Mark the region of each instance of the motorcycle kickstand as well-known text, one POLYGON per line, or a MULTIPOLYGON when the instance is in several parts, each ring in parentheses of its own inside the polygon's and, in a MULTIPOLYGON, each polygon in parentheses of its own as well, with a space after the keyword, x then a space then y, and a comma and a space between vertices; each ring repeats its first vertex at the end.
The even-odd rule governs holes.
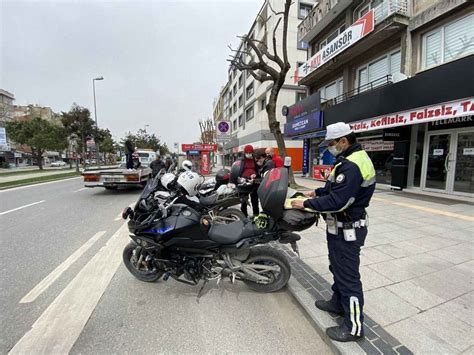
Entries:
POLYGON ((202 292, 204 288, 208 281, 209 280, 204 280, 203 283, 198 292, 197 299, 199 300, 202 294, 202 292))
POLYGON ((294 242, 290 243, 291 246, 293 251, 297 254, 298 257, 300 257, 299 250, 298 246, 296 242, 294 242))
POLYGON ((232 285, 233 284, 235 284, 236 274, 237 273, 232 272, 230 277, 232 285))

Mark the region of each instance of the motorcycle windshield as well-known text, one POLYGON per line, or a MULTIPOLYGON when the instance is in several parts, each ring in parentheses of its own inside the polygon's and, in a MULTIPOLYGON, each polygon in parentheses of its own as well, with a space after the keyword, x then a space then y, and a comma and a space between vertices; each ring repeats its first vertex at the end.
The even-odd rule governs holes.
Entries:
POLYGON ((286 168, 274 168, 267 173, 263 179, 258 189, 258 195, 264 212, 276 220, 280 219, 282 217, 284 209, 284 204, 286 199, 288 188, 288 180, 289 182, 288 171, 286 168))
POLYGON ((149 179, 140 196, 139 200, 144 199, 145 199, 157 189, 159 183, 161 178, 164 173, 164 169, 162 169, 154 178, 150 179, 149 179))

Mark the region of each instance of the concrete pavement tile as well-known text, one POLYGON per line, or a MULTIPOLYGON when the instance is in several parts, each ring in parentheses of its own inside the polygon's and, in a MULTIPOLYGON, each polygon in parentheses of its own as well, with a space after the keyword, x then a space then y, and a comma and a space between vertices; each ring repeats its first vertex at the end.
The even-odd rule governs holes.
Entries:
POLYGON ((428 233, 433 236, 442 235, 450 231, 452 231, 452 228, 446 225, 440 226, 433 223, 430 223, 430 221, 427 221, 427 224, 417 229, 419 231, 428 233))
POLYGON ((375 249, 391 256, 394 258, 399 258, 407 256, 411 254, 409 253, 403 249, 399 248, 393 244, 385 244, 387 245, 383 245, 375 247, 374 246, 375 249))
POLYGON ((387 286, 386 287, 388 290, 396 294, 410 304, 417 307, 422 310, 429 309, 446 301, 440 297, 436 295, 431 293, 423 288, 417 285, 411 281, 405 281, 403 282, 387 286))
POLYGON ((452 266, 454 266, 454 264, 439 258, 432 256, 428 254, 424 253, 425 254, 420 254, 409 256, 408 258, 413 261, 427 266, 437 271, 446 269, 452 266))
MULTIPOLYGON (((418 313, 418 309, 414 307, 393 293, 384 288, 381 288, 365 292, 364 296, 365 302, 364 311, 378 323, 383 326, 399 321, 405 318, 414 316, 418 313)), ((399 339, 401 343, 403 343, 403 339, 399 339)))
POLYGON ((447 238, 443 236, 424 236, 410 241, 410 243, 414 244, 428 251, 441 249, 455 245, 460 243, 459 241, 447 238))
POLYGON ((465 228, 463 229, 450 231, 444 234, 443 233, 443 238, 447 238, 464 242, 474 243, 474 237, 473 239, 474 232, 473 228, 465 228))
POLYGON ((394 241, 392 237, 385 236, 384 234, 379 234, 371 236, 369 232, 369 236, 366 238, 365 242, 365 246, 367 247, 371 247, 393 243, 394 241))
POLYGON ((368 261, 367 265, 368 264, 372 264, 394 259, 391 256, 384 253, 374 248, 363 248, 361 252, 361 256, 360 257, 361 261, 368 261))
POLYGON ((367 291, 378 288, 388 285, 392 284, 393 282, 382 275, 373 270, 367 266, 362 266, 364 267, 360 267, 360 273, 364 291, 367 291))
POLYGON ((460 351, 464 350, 470 346, 474 345, 473 327, 463 323, 449 313, 441 310, 436 307, 425 312, 423 312, 412 318, 419 323, 445 341, 450 345, 460 351))
POLYGON ((474 310, 473 306, 474 302, 474 292, 469 292, 469 293, 453 299, 437 307, 437 308, 454 316, 458 319, 468 324, 472 327, 474 327, 474 310))
POLYGON ((431 255, 442 259, 455 264, 459 264, 473 259, 473 252, 474 244, 470 243, 463 243, 445 248, 438 250, 427 252, 431 255))
POLYGON ((329 270, 329 261, 328 256, 320 256, 318 257, 313 257, 305 258, 304 261, 307 265, 311 267, 314 271, 321 275, 331 272, 329 270))
POLYGON ((450 300, 471 291, 470 285, 460 284, 454 284, 449 281, 445 276, 440 275, 436 272, 431 274, 412 279, 413 283, 421 287, 429 292, 438 296, 446 301, 450 300))
POLYGON ((392 243, 392 245, 404 251, 410 255, 423 253, 430 250, 426 248, 420 242, 421 237, 417 239, 414 239, 406 241, 396 242, 392 243))
POLYGON ((464 355, 464 354, 468 355, 466 354, 473 355, 474 353, 474 347, 472 346, 466 349, 461 353, 464 355))
POLYGON ((371 265, 370 267, 393 281, 398 282, 406 280, 422 275, 436 271, 436 270, 427 266, 412 260, 406 257, 402 258, 371 265))
POLYGON ((459 352, 447 343, 436 334, 427 329, 413 319, 409 318, 391 325, 386 328, 388 332, 398 339, 403 344, 416 354, 456 354, 459 352))
POLYGON ((304 260, 307 258, 328 255, 327 243, 316 243, 314 244, 305 246, 305 247, 300 248, 300 255, 302 260, 304 260))

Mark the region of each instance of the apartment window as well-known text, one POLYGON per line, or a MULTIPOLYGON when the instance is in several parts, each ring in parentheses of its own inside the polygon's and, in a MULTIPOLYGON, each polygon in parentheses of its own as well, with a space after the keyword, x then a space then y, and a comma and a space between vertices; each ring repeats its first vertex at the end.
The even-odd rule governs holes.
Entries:
POLYGON ((303 50, 307 50, 308 48, 308 43, 303 41, 298 41, 297 44, 297 49, 303 50))
MULTIPOLYGON (((359 68, 357 72, 357 87, 361 88, 361 90, 365 90, 369 89, 367 84, 371 83, 388 75, 392 75, 396 73, 400 72, 401 66, 401 57, 400 50, 398 49, 395 51, 378 58, 375 60, 359 68)), ((380 82, 375 84, 375 86, 383 84, 384 83, 381 79, 380 82)))
POLYGON ((237 94, 237 85, 234 85, 233 88, 233 96, 236 96, 237 94))
POLYGON ((317 91, 319 91, 321 96, 321 100, 324 102, 325 101, 330 100, 338 96, 343 94, 343 80, 344 79, 340 78, 322 87, 317 91))
POLYGON ((253 119, 254 115, 254 109, 253 105, 247 109, 245 114, 246 118, 246 121, 248 121, 252 119, 253 119))
POLYGON ((423 69, 433 67, 469 54, 474 53, 474 14, 471 14, 456 21, 439 28, 424 35, 422 43, 423 44, 422 57, 423 55, 422 65, 423 69))
POLYGON ((299 8, 298 17, 299 19, 303 19, 307 17, 308 16, 312 9, 312 5, 310 4, 299 3, 299 8))
POLYGON ((237 129, 237 120, 233 120, 232 123, 233 121, 232 125, 233 127, 233 131, 236 131, 237 129))
POLYGON ((241 88, 243 84, 243 75, 242 73, 239 77, 238 82, 238 87, 241 88))
POLYGON ((252 95, 253 97, 254 91, 254 84, 253 82, 247 87, 246 92, 246 97, 247 99, 251 97, 252 95))
POLYGON ((234 115, 237 111, 237 103, 234 103, 233 105, 233 109, 234 115))
POLYGON ((295 102, 298 102, 306 98, 306 93, 302 92, 297 92, 296 94, 296 98, 295 102))
POLYGON ((343 24, 330 34, 321 42, 320 43, 319 48, 320 50, 324 48, 324 47, 338 36, 343 32, 345 31, 345 24, 343 24))
POLYGON ((243 95, 240 95, 238 99, 238 105, 240 108, 243 104, 243 100, 244 102, 243 97, 243 95))
POLYGON ((238 123, 239 127, 242 126, 243 126, 244 122, 244 118, 242 113, 241 115, 239 115, 238 119, 238 123))
POLYGON ((260 110, 262 111, 266 109, 266 98, 264 98, 260 100, 260 110))

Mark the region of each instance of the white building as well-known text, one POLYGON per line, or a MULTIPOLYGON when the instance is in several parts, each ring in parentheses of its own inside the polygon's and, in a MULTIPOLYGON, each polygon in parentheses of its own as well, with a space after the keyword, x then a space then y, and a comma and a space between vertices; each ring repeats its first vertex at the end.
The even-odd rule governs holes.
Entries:
MULTIPOLYGON (((261 83, 253 78, 248 71, 241 72, 229 66, 228 75, 228 81, 221 93, 224 103, 223 119, 230 121, 232 128, 232 140, 224 145, 224 151, 227 163, 232 162, 248 143, 255 148, 278 147, 269 129, 265 106, 270 94, 272 82, 261 83)), ((315 0, 307 0, 303 2, 297 1, 290 8, 287 40, 288 56, 292 67, 288 73, 285 83, 280 92, 277 104, 277 118, 283 128, 286 118, 281 112, 282 106, 289 106, 306 97, 306 88, 295 85, 292 77, 294 70, 298 64, 306 61, 306 55, 307 44, 297 41, 297 31, 298 25, 311 10, 315 0)), ((277 12, 283 11, 285 0, 265 0, 248 33, 249 36, 266 43, 268 48, 272 49, 272 33, 278 19, 271 11, 270 6, 277 12), (263 26, 266 20, 267 27, 263 26)), ((301 169, 302 157, 302 141, 286 140, 287 155, 292 156, 293 167, 296 171, 301 169)), ((282 57, 282 44, 283 26, 281 22, 276 33, 278 54, 282 57)))

